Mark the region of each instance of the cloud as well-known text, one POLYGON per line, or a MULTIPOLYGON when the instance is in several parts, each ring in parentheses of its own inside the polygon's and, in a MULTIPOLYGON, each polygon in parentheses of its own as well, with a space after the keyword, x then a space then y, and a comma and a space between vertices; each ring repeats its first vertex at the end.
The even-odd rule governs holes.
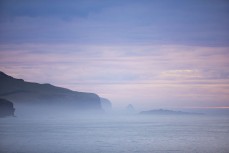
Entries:
POLYGON ((201 75, 201 72, 197 70, 191 70, 187 69, 189 70, 170 70, 162 72, 160 75, 161 78, 168 78, 172 79, 170 78, 177 79, 195 79, 202 78, 204 77, 202 73, 201 75))
POLYGON ((2 1, 0 23, 0 43, 7 43, 12 42, 23 43, 28 42, 35 43, 58 43, 63 42, 85 44, 100 44, 102 45, 109 44, 176 44, 208 46, 227 46, 229 41, 228 34, 229 21, 228 14, 229 3, 225 1, 163 1, 101 1, 19 1, 2 1))
POLYGON ((18 16, 37 17, 41 17, 48 16, 64 18, 70 18, 75 16, 84 17, 88 16, 89 14, 97 11, 103 7, 105 7, 111 3, 111 2, 107 1, 103 1, 103 3, 99 3, 99 1, 95 0, 94 1, 90 0, 76 0, 78 1, 72 0, 61 1, 59 0, 36 0, 32 1, 28 0, 23 0, 19 1, 15 0, 3 0, 2 2, 1 0, 2 7, 1 11, 2 15, 18 16))
POLYGON ((67 44, 30 44, 6 45, 0 46, 0 69, 5 72, 18 78, 22 78, 28 81, 44 83, 50 83, 79 91, 95 92, 114 101, 114 105, 119 106, 130 102, 137 105, 157 107, 165 105, 178 106, 208 106, 208 104, 212 106, 226 106, 229 93, 229 73, 228 69, 229 63, 228 58, 227 47, 203 47, 166 45, 162 46, 153 46, 144 45, 140 46, 136 45, 114 46, 108 45, 104 46, 98 45, 91 46, 85 45, 67 44), (214 100, 219 102, 214 105, 214 100))
POLYGON ((117 106, 129 102, 144 106, 187 105, 217 105, 214 101, 220 101, 220 106, 227 105, 228 96, 229 62, 228 46, 229 38, 229 21, 228 14, 229 2, 222 0, 201 1, 197 0, 191 1, 168 0, 164 1, 157 0, 153 1, 147 0, 138 1, 132 0, 118 1, 108 0, 104 1, 90 0, 75 1, 71 0, 64 1, 44 0, 27 1, 3 0, 0 4, 0 69, 9 74, 30 81, 44 83, 46 82, 76 90, 94 92, 111 99, 117 106), (136 93, 144 96, 136 97, 136 93))

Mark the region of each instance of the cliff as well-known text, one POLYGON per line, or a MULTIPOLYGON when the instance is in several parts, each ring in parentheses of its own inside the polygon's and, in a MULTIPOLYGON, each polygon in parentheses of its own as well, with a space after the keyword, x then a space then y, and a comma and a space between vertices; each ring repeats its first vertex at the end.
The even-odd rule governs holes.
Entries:
POLYGON ((104 98, 100 98, 101 105, 103 110, 107 112, 110 112, 112 109, 112 104, 108 99, 104 98))

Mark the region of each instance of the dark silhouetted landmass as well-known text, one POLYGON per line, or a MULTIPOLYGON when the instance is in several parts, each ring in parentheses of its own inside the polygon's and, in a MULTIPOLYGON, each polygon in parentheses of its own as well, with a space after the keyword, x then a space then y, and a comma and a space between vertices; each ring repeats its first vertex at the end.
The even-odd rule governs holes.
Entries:
POLYGON ((15 110, 12 102, 9 101, 5 99, 0 98, 0 117, 14 116, 14 112, 15 110))
POLYGON ((5 73, 1 72, 0 73, 0 98, 4 98, 14 102, 16 110, 18 105, 22 104, 25 106, 38 106, 44 105, 53 107, 55 110, 54 106, 58 106, 60 108, 67 108, 69 109, 82 111, 87 110, 96 110, 102 111, 101 105, 100 98, 99 96, 93 93, 79 92, 59 87, 54 86, 50 84, 41 84, 37 83, 27 82, 21 79, 17 79, 7 75, 5 73))
POLYGON ((179 111, 168 110, 160 109, 156 109, 158 110, 154 110, 144 111, 140 112, 141 115, 201 115, 201 113, 194 113, 179 111))
POLYGON ((110 112, 112 109, 112 104, 108 99, 104 98, 100 98, 102 109, 106 111, 106 112, 110 112))

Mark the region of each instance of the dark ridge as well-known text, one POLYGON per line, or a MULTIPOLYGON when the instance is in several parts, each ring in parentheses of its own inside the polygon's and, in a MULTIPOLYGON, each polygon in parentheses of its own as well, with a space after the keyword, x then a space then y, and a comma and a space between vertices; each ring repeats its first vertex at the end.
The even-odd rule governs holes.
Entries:
POLYGON ((1 71, 0 72, 0 79, 4 79, 7 80, 5 79, 9 80, 13 79, 11 80, 25 81, 22 79, 18 79, 8 75, 1 71))
MULTIPOLYGON (((47 84, 42 84, 30 82, 27 82, 21 79, 17 79, 10 76, 2 72, 0 72, 0 98, 9 99, 7 100, 13 101, 18 107, 18 104, 22 104, 25 106, 41 106, 50 107, 55 110, 55 107, 66 109, 70 109, 73 111, 87 111, 85 110, 91 111, 93 110, 98 111, 102 111, 102 108, 100 98, 97 94, 84 92, 73 91, 65 88, 59 87, 46 83, 47 84)), ((17 111, 21 111, 18 108, 17 111)))
POLYGON ((11 77, 12 79, 12 77, 7 75, 1 71, 0 72, 0 77, 11 77))

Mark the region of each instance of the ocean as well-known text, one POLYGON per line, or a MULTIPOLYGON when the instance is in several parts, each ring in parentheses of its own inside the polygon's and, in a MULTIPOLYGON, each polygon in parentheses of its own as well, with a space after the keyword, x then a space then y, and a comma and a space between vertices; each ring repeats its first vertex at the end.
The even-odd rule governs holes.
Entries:
POLYGON ((86 117, 54 118, 24 118, 16 117, 0 118, 0 152, 3 153, 229 153, 229 116, 188 115, 180 116, 179 115, 169 116, 168 115, 148 116, 132 115, 134 116, 111 116, 86 117))

